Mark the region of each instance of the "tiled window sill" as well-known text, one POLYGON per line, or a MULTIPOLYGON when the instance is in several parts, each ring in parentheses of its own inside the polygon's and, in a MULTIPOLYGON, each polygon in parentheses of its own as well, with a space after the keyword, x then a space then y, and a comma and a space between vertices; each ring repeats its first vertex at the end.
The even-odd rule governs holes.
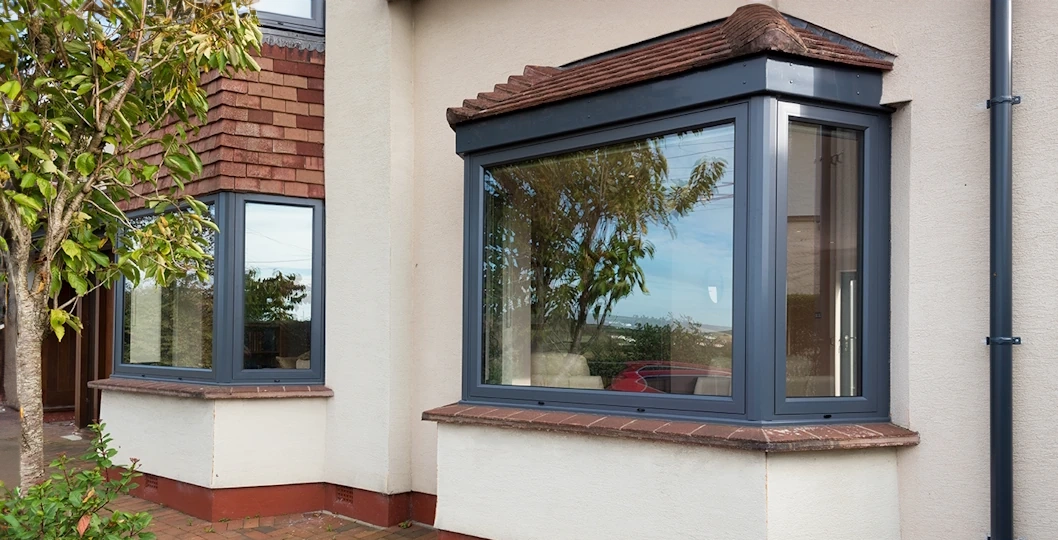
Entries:
POLYGON ((330 388, 320 385, 224 386, 203 385, 194 383, 113 378, 88 382, 90 388, 101 390, 208 400, 231 399, 258 399, 325 398, 333 397, 334 393, 330 388))
POLYGON ((649 440, 654 440, 751 451, 782 452, 836 450, 912 446, 919 443, 919 433, 889 423, 805 425, 801 426, 742 426, 686 421, 675 421, 500 407, 454 404, 423 412, 423 420, 441 423, 486 426, 649 440))

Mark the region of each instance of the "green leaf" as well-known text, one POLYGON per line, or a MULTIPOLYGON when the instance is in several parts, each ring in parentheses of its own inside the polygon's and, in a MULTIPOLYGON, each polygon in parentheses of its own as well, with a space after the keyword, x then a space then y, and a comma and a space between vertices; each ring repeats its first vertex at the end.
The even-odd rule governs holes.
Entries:
POLYGON ((87 176, 96 170, 96 159, 94 155, 88 152, 79 154, 75 161, 75 167, 83 176, 87 176))
MULTIPOLYGON (((55 186, 45 178, 36 175, 36 185, 43 196, 48 200, 52 200, 57 194, 55 186)), ((26 176, 29 176, 28 172, 26 176)))
POLYGON ((13 193, 9 192, 12 199, 20 206, 32 209, 38 212, 44 207, 41 202, 23 193, 13 193))
POLYGON ((71 271, 66 272, 66 280, 74 289, 77 295, 81 296, 87 293, 88 287, 88 282, 80 275, 71 271))
POLYGON ((69 315, 66 311, 59 309, 52 309, 50 312, 50 323, 52 328, 55 333, 58 340, 61 341, 65 333, 65 328, 64 326, 69 316, 69 315))
POLYGON ((0 165, 5 167, 12 172, 16 172, 20 170, 14 158, 8 153, 0 154, 0 165))
POLYGON ((13 100, 17 97, 21 90, 21 84, 16 80, 9 80, 0 85, 0 92, 6 95, 9 99, 13 100))
POLYGON ((103 254, 95 251, 85 251, 91 259, 101 266, 106 266, 111 262, 109 258, 103 254))
POLYGON ((44 161, 50 159, 49 155, 39 148, 32 146, 27 146, 25 149, 40 160, 44 161))
POLYGON ((75 258, 80 256, 81 252, 80 246, 70 239, 67 239, 62 242, 61 247, 64 252, 69 256, 75 258))

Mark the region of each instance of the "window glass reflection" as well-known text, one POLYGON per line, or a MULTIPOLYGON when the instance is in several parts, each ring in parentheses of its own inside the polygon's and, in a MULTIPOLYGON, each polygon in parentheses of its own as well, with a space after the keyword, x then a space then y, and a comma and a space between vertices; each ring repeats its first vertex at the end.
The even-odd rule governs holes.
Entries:
POLYGON ((733 179, 734 125, 723 125, 491 168, 485 173, 484 268, 484 382, 488 384, 590 389, 629 392, 727 396, 731 394, 734 190, 733 179))
POLYGON ((861 360, 859 352, 860 309, 859 272, 860 199, 862 132, 792 121, 789 127, 787 205, 786 389, 788 397, 861 396, 861 360))
MULTIPOLYGON (((215 268, 213 258, 205 261, 208 280, 202 281, 194 274, 177 279, 166 287, 149 277, 144 277, 136 287, 125 279, 124 288, 122 364, 136 365, 211 369, 213 356, 213 321, 215 268)), ((208 242, 203 251, 212 257, 215 253, 216 232, 206 228, 202 234, 208 242)), ((154 221, 158 216, 148 215, 130 220, 135 227, 142 227, 154 221)), ((212 205, 209 209, 209 218, 213 220, 212 205)))
POLYGON ((244 369, 309 369, 311 361, 313 232, 313 208, 260 203, 247 203, 245 207, 244 252, 244 369))

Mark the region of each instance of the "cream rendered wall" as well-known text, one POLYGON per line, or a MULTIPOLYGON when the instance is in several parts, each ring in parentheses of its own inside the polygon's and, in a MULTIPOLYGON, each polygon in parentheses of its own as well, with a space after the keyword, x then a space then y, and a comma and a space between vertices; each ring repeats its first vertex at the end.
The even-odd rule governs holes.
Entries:
POLYGON ((114 460, 116 466, 128 465, 131 458, 139 459, 141 471, 208 488, 212 483, 214 443, 214 401, 194 400, 171 397, 104 391, 101 398, 101 418, 113 440, 118 453, 114 460))
POLYGON ((577 540, 611 538, 713 540, 767 539, 765 457, 764 453, 730 451, 694 446, 445 424, 439 427, 437 528, 486 538, 508 540, 577 540))
POLYGON ((127 466, 131 457, 139 460, 141 471, 204 487, 223 488, 318 482, 325 481, 323 466, 327 400, 316 398, 293 399, 204 400, 107 391, 102 396, 101 415, 118 451, 114 463, 127 466))
POLYGON ((330 2, 327 6, 327 54, 325 101, 331 104, 325 116, 325 146, 327 198, 326 231, 327 238, 326 381, 336 394, 328 403, 325 474, 329 482, 385 493, 397 493, 411 490, 411 429, 419 423, 411 408, 413 347, 418 332, 413 319, 413 236, 417 231, 412 187, 414 158, 411 16, 410 3, 370 0, 330 2))
POLYGON ((213 470, 212 487, 219 488, 320 482, 324 480, 324 457, 327 399, 256 399, 252 400, 218 400, 215 405, 213 470))
POLYGON ((823 538, 837 538, 883 540, 901 540, 896 449, 882 449, 869 451, 789 453, 769 454, 767 458, 767 540, 817 540, 823 538))
MULTIPOLYGON (((897 54, 895 70, 885 78, 885 98, 891 102, 911 101, 894 116, 893 155, 893 415, 896 420, 922 433, 921 446, 898 453, 903 538, 983 538, 989 528, 988 395, 988 351, 982 341, 988 330, 988 233, 989 229, 988 114, 982 103, 989 95, 989 3, 948 0, 880 2, 777 0, 776 8, 897 54)), ((1051 401, 1058 392, 1058 366, 1053 361, 1058 339, 1053 330, 1058 304, 1052 285, 1058 277, 1058 191, 1053 188, 1058 142, 1053 132, 1058 119, 1058 79, 1053 75, 1058 42, 1053 23, 1058 17, 1058 3, 1047 0, 1014 1, 1014 92, 1025 98, 1014 110, 1014 329, 1026 341, 1014 351, 1015 405, 1015 535, 1026 538, 1048 538, 1058 527, 1051 486, 1058 484, 1058 438, 1051 401)))

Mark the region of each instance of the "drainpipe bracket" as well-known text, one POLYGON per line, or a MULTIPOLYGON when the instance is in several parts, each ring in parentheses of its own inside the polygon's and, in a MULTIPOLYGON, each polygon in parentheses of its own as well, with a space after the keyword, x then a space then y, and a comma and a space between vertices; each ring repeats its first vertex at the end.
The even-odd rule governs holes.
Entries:
POLYGON ((986 337, 985 341, 986 345, 1021 345, 1021 337, 986 337))
POLYGON ((1010 104, 1015 105, 1020 104, 1022 100, 1021 96, 1015 95, 1007 95, 1003 96, 998 96, 988 100, 986 100, 986 108, 991 108, 993 104, 1012 103, 1010 104))

